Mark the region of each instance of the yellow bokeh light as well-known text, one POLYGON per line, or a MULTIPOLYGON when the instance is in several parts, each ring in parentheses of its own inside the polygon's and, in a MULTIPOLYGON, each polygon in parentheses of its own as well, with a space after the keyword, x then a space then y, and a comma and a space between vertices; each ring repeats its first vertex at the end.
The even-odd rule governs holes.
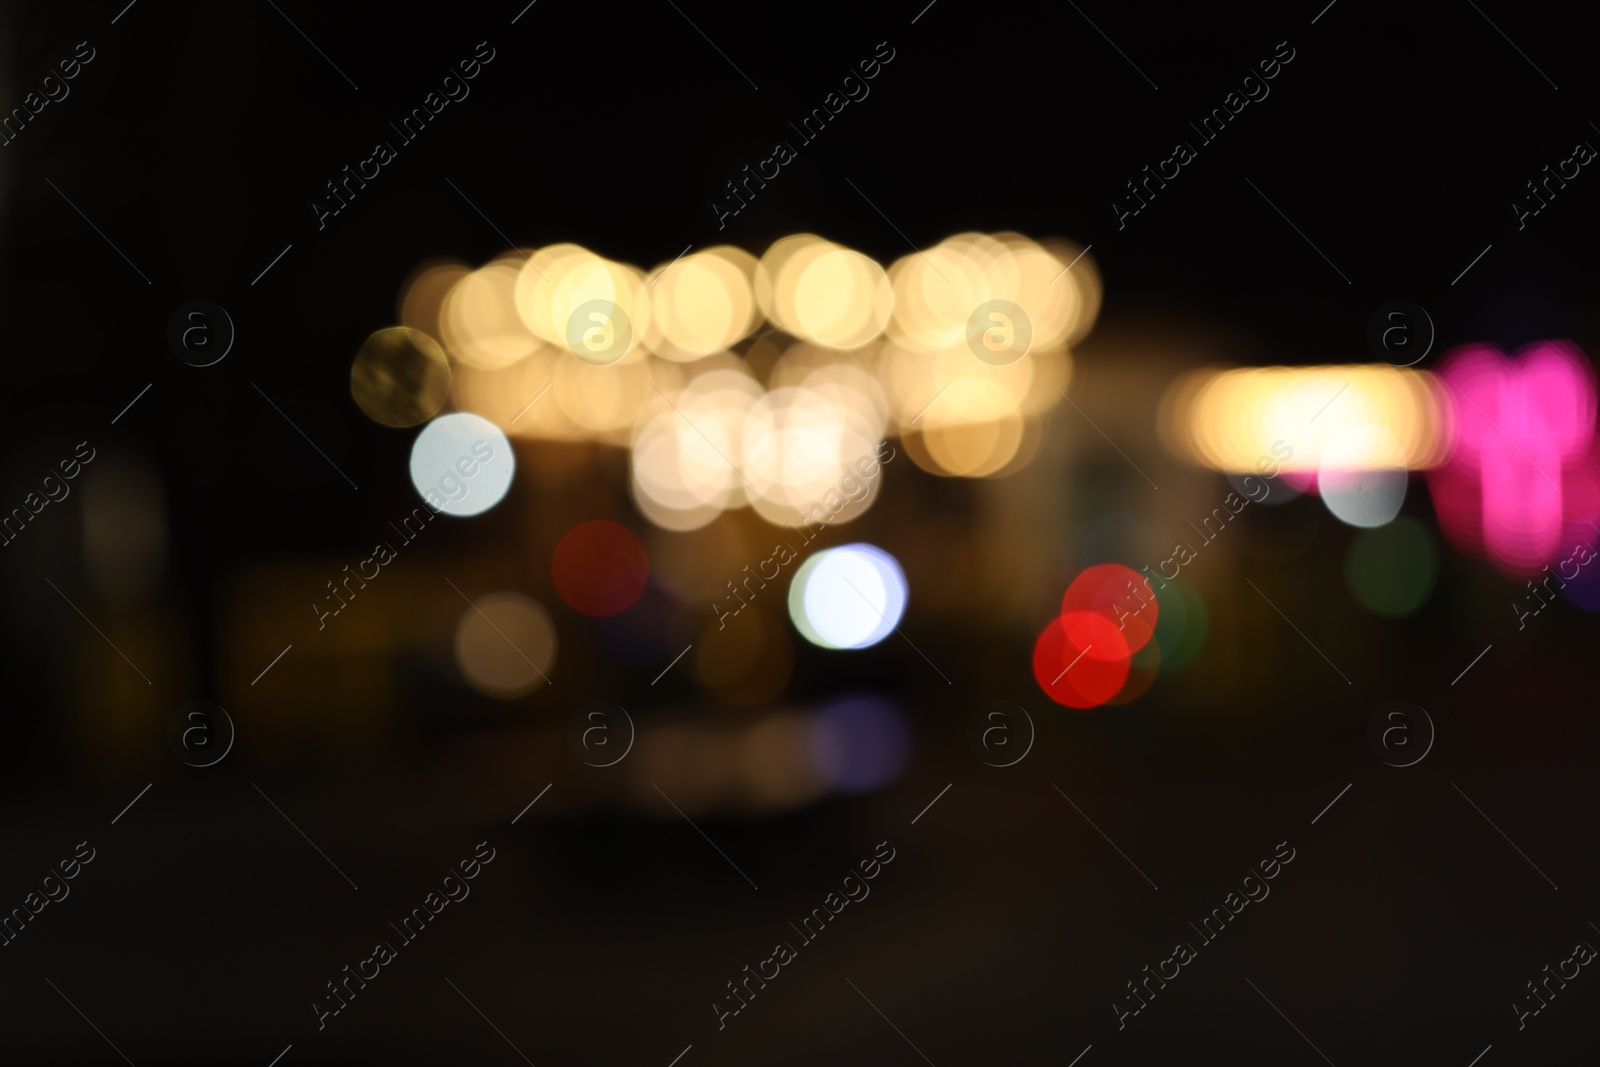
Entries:
POLYGON ((573 243, 510 250, 475 271, 455 261, 431 261, 406 280, 399 303, 403 324, 436 332, 453 365, 452 402, 522 439, 614 445, 631 451, 630 492, 643 517, 664 530, 698 530, 728 510, 750 507, 768 523, 797 523, 823 499, 832 523, 847 521, 874 505, 878 487, 863 473, 886 434, 902 435, 915 464, 942 476, 1002 477, 1028 464, 1038 447, 1042 415, 1061 403, 1074 371, 1069 347, 1091 328, 1101 300, 1100 274, 1084 248, 1059 239, 967 232, 882 266, 866 255, 811 233, 782 237, 758 257, 728 244, 690 251, 644 274, 573 243))
POLYGON ((550 348, 541 348, 532 355, 506 366, 492 369, 457 367, 452 381, 452 398, 456 409, 475 413, 491 421, 510 436, 562 440, 582 440, 589 436, 583 427, 571 420, 559 404, 552 403, 545 389, 552 388, 556 364, 561 354, 550 348))
POLYGON ((593 431, 616 431, 630 427, 639 414, 656 394, 651 385, 651 366, 646 360, 622 361, 615 365, 595 365, 560 353, 554 360, 553 399, 574 423, 593 431))
POLYGON ((400 298, 396 305, 400 324, 435 338, 441 335, 441 317, 446 297, 458 281, 471 271, 465 263, 451 259, 429 261, 416 268, 402 284, 400 298))
POLYGON ((638 489, 662 506, 686 511, 743 506, 747 499, 740 470, 742 463, 743 425, 746 414, 762 394, 761 386, 746 374, 731 368, 720 368, 696 376, 673 395, 665 392, 653 397, 633 445, 632 477, 638 489))
POLYGON ((902 257, 889 270, 895 297, 894 313, 886 332, 899 346, 922 351, 955 348, 967 342, 972 317, 988 302, 1003 301, 1016 305, 1028 318, 1034 347, 1047 348, 1071 343, 1087 333, 1099 308, 1100 290, 1099 276, 1091 258, 1070 242, 1053 241, 1047 246, 1017 234, 960 234, 926 251, 902 257))
POLYGON ((760 320, 752 286, 756 263, 754 256, 731 246, 718 246, 684 257, 653 272, 650 281, 652 316, 644 337, 647 346, 662 357, 678 361, 691 361, 729 347, 748 336, 760 320))
POLYGON ((892 310, 893 292, 883 269, 870 258, 848 249, 833 247, 806 259, 803 269, 788 271, 780 278, 776 305, 792 315, 793 332, 804 339, 833 348, 854 349, 881 335, 892 310))
POLYGON ((634 267, 610 261, 577 245, 563 244, 541 249, 528 256, 516 275, 513 298, 515 311, 527 329, 545 343, 588 359, 592 358, 580 341, 588 334, 598 312, 603 318, 602 326, 606 336, 605 350, 590 361, 605 365, 626 357, 638 361, 644 356, 635 343, 651 329, 651 298, 641 274, 634 267), (610 348, 613 336, 620 351, 610 348))
POLYGON ((538 341, 517 314, 514 297, 517 270, 501 260, 462 276, 449 291, 441 312, 440 338, 448 352, 460 362, 483 370, 506 366, 531 354, 538 346, 538 341))
POLYGON ((1000 471, 1014 458, 1024 439, 1024 417, 1017 399, 995 381, 972 379, 962 391, 944 397, 917 423, 922 445, 936 472, 966 477, 983 477, 1000 471))
POLYGON ((1436 380, 1427 372, 1367 364, 1346 366, 1276 367, 1195 371, 1174 383, 1162 399, 1159 427, 1164 444, 1177 455, 1216 470, 1250 472, 1277 441, 1292 447, 1292 458, 1276 457, 1282 469, 1310 472, 1320 469, 1325 449, 1348 430, 1366 427, 1382 428, 1385 434, 1365 433, 1357 438, 1374 445, 1365 452, 1342 446, 1341 462, 1354 463, 1357 469, 1397 467, 1422 470, 1442 463, 1448 444, 1447 405, 1441 401, 1436 380))

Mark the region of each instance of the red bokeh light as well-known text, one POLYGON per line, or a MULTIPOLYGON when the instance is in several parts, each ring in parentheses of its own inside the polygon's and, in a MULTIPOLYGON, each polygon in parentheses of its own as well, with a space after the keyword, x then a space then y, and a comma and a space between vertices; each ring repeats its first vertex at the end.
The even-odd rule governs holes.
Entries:
POLYGON ((1052 620, 1037 640, 1033 655, 1033 672, 1038 683, 1050 699, 1068 707, 1089 708, 1105 703, 1118 693, 1127 679, 1130 670, 1129 651, 1123 632, 1108 617, 1090 612, 1074 611, 1052 620))
POLYGON ((1137 572, 1120 564, 1108 563, 1089 567, 1078 575, 1068 587, 1062 601, 1062 616, 1077 612, 1086 612, 1105 617, 1120 629, 1129 653, 1143 648, 1153 636, 1159 612, 1155 595, 1146 579, 1137 572))
POLYGON ((551 567, 553 584, 559 596, 572 609, 590 616, 610 616, 621 612, 637 601, 646 586, 650 570, 648 555, 640 538, 626 527, 608 520, 592 520, 575 525, 561 538, 554 550, 551 567))

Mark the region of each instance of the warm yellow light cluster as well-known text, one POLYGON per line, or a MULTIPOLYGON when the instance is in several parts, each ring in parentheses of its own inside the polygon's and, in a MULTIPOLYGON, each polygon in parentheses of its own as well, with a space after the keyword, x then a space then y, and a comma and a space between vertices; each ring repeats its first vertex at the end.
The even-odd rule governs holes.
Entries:
MULTIPOLYGON (((1015 470, 1031 456, 1039 415, 1058 402, 1072 372, 1068 346, 1091 326, 1099 301, 1099 280, 1091 260, 1072 244, 1041 244, 1015 234, 961 234, 885 268, 868 256, 809 233, 782 238, 758 257, 728 245, 690 251, 645 273, 572 244, 509 252, 476 269, 454 261, 424 265, 407 281, 399 305, 403 324, 438 339, 454 365, 450 391, 456 408, 479 413, 515 437, 597 442, 633 449, 632 496, 652 521, 671 529, 695 529, 727 509, 749 506, 773 522, 793 522, 828 493, 852 496, 851 470, 888 434, 901 434, 914 463, 942 475, 986 476, 1015 470)), ((876 494, 848 504, 832 521, 844 521, 868 507, 876 494)))
POLYGON ((649 284, 652 291, 651 321, 643 336, 645 346, 663 358, 686 363, 728 348, 747 337, 760 324, 761 310, 756 306, 753 283, 757 267, 755 256, 733 246, 718 246, 684 256, 651 272, 649 284))
POLYGON ((754 282, 757 301, 768 319, 785 332, 813 343, 837 349, 856 349, 881 335, 889 320, 894 295, 884 269, 867 256, 811 235, 807 234, 782 238, 769 249, 757 265, 754 282))
POLYGON ((845 522, 868 507, 876 488, 863 480, 856 467, 860 458, 874 454, 887 426, 883 397, 873 378, 851 367, 817 366, 794 384, 764 389, 740 358, 725 353, 712 368, 666 387, 648 405, 633 442, 632 491, 640 510, 660 526, 680 530, 700 527, 726 509, 749 506, 773 523, 799 523, 806 509, 834 491, 848 502, 830 522, 845 522))
POLYGON ((1293 448, 1293 456, 1281 466, 1292 471, 1315 472, 1322 467, 1325 455, 1338 469, 1426 469, 1442 462, 1449 442, 1448 408, 1435 377, 1427 372, 1370 364, 1343 366, 1204 369, 1183 376, 1170 387, 1162 401, 1159 425, 1164 444, 1178 456, 1217 470, 1236 472, 1254 471, 1258 459, 1279 439, 1293 448))
POLYGON ((1016 234, 987 235, 959 234, 924 252, 904 256, 888 269, 895 302, 880 363, 880 378, 890 401, 892 416, 914 462, 933 473, 967 477, 1005 475, 1028 463, 1039 438, 1038 417, 1061 402, 1073 370, 1068 346, 1089 330, 1099 309, 1100 283, 1092 260, 1076 246, 1063 241, 1043 245, 1016 234), (976 353, 996 335, 1022 357, 999 352, 982 359, 976 353))
POLYGON ((903 348, 926 352, 967 346, 969 323, 975 309, 991 301, 1008 301, 1023 309, 1030 318, 1034 347, 1050 348, 1075 341, 1088 331, 1098 310, 1100 288, 1097 273, 1080 248, 1062 241, 1047 247, 1015 233, 992 235, 968 233, 956 235, 925 251, 908 254, 891 265, 888 274, 894 292, 894 313, 887 332, 891 341, 903 348))

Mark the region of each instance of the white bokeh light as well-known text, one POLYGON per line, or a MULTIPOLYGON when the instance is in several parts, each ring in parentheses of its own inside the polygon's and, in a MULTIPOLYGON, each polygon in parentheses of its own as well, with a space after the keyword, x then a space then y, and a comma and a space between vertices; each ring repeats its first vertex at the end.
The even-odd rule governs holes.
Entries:
POLYGON ((502 500, 510 488, 516 462, 508 439, 500 429, 483 417, 459 411, 432 419, 419 433, 413 445, 410 460, 410 472, 415 488, 433 510, 456 516, 473 516, 492 508, 502 500))
POLYGON ((1388 524, 1398 515, 1407 491, 1408 473, 1401 444, 1387 429, 1373 425, 1349 427, 1341 432, 1324 448, 1318 478, 1318 491, 1329 511, 1342 522, 1352 526, 1370 528, 1388 524))
POLYGON ((896 561, 884 551, 868 544, 851 544, 819 552, 798 569, 790 589, 789 606, 791 617, 798 631, 811 643, 829 649, 863 649, 878 643, 894 630, 904 611, 907 590, 904 575, 896 561))

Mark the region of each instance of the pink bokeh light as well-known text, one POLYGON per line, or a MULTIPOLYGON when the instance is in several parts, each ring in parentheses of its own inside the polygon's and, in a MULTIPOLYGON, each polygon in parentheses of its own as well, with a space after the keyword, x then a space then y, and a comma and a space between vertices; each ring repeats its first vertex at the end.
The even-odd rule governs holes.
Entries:
POLYGON ((1438 373, 1451 415, 1452 442, 1447 462, 1427 475, 1441 527, 1448 538, 1466 553, 1487 556, 1497 567, 1516 575, 1534 574, 1569 548, 1570 532, 1600 516, 1600 444, 1595 435, 1596 385, 1593 369, 1581 350, 1569 342, 1545 341, 1525 346, 1513 360, 1491 346, 1476 345, 1454 350, 1442 360, 1438 373))

